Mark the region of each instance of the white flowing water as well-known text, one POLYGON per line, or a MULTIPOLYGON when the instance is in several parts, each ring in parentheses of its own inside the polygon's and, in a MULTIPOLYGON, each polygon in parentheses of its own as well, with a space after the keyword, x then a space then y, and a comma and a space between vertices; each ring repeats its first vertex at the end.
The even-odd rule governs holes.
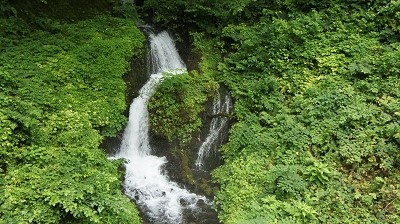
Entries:
POLYGON ((159 157, 151 155, 152 150, 149 141, 149 124, 147 106, 148 101, 158 85, 162 80, 162 73, 166 72, 177 75, 186 71, 186 68, 179 55, 175 47, 174 42, 168 33, 164 31, 156 35, 150 33, 151 61, 153 72, 145 85, 140 89, 138 97, 134 99, 130 107, 128 124, 124 132, 120 150, 116 156, 118 158, 127 158, 125 182, 124 184, 125 192, 130 198, 135 199, 137 203, 147 214, 153 223, 182 223, 182 212, 188 209, 196 211, 198 202, 207 204, 211 203, 204 196, 200 196, 190 192, 180 187, 177 183, 170 181, 168 177, 165 173, 164 166, 167 162, 166 157, 159 157))
POLYGON ((215 117, 212 118, 209 130, 208 135, 205 140, 202 144, 199 149, 197 158, 195 163, 196 167, 201 168, 204 164, 204 159, 210 155, 211 153, 216 151, 221 143, 222 142, 218 142, 218 141, 223 133, 222 131, 228 123, 229 118, 224 115, 229 113, 231 106, 231 98, 228 93, 222 98, 219 94, 213 101, 213 108, 212 112, 215 117))

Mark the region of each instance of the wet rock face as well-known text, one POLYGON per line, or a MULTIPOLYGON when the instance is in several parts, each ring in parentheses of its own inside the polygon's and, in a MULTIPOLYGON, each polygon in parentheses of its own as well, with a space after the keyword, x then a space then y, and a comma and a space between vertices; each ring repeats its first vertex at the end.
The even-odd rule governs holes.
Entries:
POLYGON ((176 46, 182 59, 185 63, 188 71, 197 70, 199 70, 199 65, 198 67, 201 58, 201 54, 193 49, 192 44, 190 38, 190 34, 187 32, 183 32, 178 36, 180 37, 179 41, 176 42, 176 46))

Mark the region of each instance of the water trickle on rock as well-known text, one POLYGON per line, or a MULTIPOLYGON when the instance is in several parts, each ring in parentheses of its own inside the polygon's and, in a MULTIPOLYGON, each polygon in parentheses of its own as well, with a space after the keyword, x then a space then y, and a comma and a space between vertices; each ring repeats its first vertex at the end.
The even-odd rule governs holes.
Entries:
POLYGON ((165 173, 164 166, 167 161, 165 157, 159 157, 151 155, 152 150, 149 141, 149 123, 147 107, 147 103, 162 79, 162 73, 167 72, 175 75, 186 72, 186 68, 179 55, 175 47, 174 42, 168 33, 165 31, 158 34, 149 34, 150 40, 152 73, 144 86, 140 89, 138 97, 134 99, 130 106, 129 117, 128 123, 123 135, 123 139, 119 151, 115 157, 127 159, 125 180, 124 187, 126 195, 135 200, 142 209, 150 218, 152 223, 181 223, 183 210, 191 210, 195 213, 198 208, 198 204, 211 204, 211 202, 203 196, 197 195, 182 188, 176 183, 171 181, 165 173))
POLYGON ((232 104, 231 98, 229 94, 225 94, 222 98, 220 94, 214 98, 213 103, 212 115, 214 116, 211 121, 210 126, 207 137, 200 147, 198 153, 197 158, 195 164, 197 168, 202 168, 204 164, 204 159, 209 156, 213 151, 215 154, 222 142, 218 142, 222 140, 221 135, 224 132, 222 131, 228 124, 229 119, 227 115, 230 111, 232 104))

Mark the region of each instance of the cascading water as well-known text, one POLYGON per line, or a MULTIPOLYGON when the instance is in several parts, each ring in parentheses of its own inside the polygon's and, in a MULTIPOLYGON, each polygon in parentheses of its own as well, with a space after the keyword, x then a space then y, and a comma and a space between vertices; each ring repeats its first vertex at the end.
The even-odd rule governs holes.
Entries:
POLYGON ((159 157, 151 155, 151 149, 149 141, 149 126, 147 104, 157 85, 162 79, 162 72, 167 72, 173 74, 178 74, 186 71, 185 65, 180 58, 173 41, 169 34, 165 31, 156 35, 150 33, 151 61, 153 68, 153 73, 145 85, 140 89, 138 97, 134 99, 130 107, 128 124, 124 132, 120 150, 115 157, 127 159, 125 182, 124 184, 125 192, 129 197, 135 199, 137 203, 147 214, 150 218, 152 223, 182 223, 182 211, 189 210, 196 211, 198 203, 211 204, 204 196, 200 196, 190 192, 178 186, 178 184, 169 180, 164 171, 164 166, 167 161, 165 157, 159 157))
POLYGON ((204 164, 204 159, 209 156, 211 152, 216 151, 221 144, 222 143, 217 141, 222 138, 219 136, 223 133, 222 131, 226 126, 228 124, 229 118, 225 115, 229 113, 231 108, 231 98, 227 93, 223 98, 219 95, 213 99, 213 107, 212 112, 215 117, 212 118, 209 130, 208 135, 205 140, 200 147, 198 153, 197 158, 195 163, 196 167, 201 168, 204 164))

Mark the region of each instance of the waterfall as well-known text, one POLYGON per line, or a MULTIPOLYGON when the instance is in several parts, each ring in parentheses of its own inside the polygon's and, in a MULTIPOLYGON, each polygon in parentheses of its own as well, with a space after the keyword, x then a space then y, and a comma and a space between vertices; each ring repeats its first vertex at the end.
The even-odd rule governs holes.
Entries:
POLYGON ((208 135, 205 140, 200 147, 198 151, 198 155, 195 163, 196 167, 201 168, 204 163, 204 159, 209 156, 211 152, 215 152, 222 143, 217 141, 221 138, 222 131, 228 123, 229 118, 224 115, 228 114, 231 108, 231 98, 229 94, 225 94, 224 98, 219 95, 213 99, 213 107, 212 112, 215 117, 212 118, 209 130, 208 135))
POLYGON ((180 57, 175 47, 174 41, 165 30, 157 35, 151 34, 149 35, 150 41, 150 56, 151 62, 153 66, 152 73, 158 73, 164 72, 181 73, 186 72, 186 67, 180 57))
POLYGON ((140 207, 147 213, 153 223, 182 223, 182 212, 187 209, 195 211, 198 203, 211 204, 204 196, 200 196, 190 192, 180 187, 177 183, 170 181, 168 177, 165 173, 164 166, 167 161, 165 157, 159 157, 151 155, 151 149, 149 141, 149 124, 147 106, 148 101, 158 85, 162 80, 162 73, 167 72, 173 74, 185 73, 186 69, 175 47, 174 42, 168 33, 164 31, 156 35, 152 34, 149 35, 151 51, 152 74, 144 86, 140 89, 138 97, 134 99, 130 106, 129 119, 127 126, 124 132, 120 150, 115 157, 120 158, 125 158, 127 161, 124 187, 126 195, 135 200, 140 207))

